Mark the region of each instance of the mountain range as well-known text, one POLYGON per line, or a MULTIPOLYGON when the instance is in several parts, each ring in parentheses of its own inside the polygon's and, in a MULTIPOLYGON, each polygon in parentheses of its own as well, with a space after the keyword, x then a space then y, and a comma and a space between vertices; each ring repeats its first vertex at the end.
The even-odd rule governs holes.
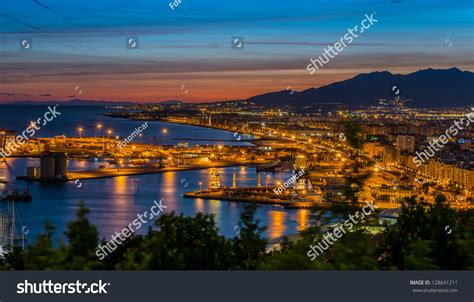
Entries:
POLYGON ((393 74, 387 71, 360 74, 350 79, 334 83, 318 88, 311 88, 298 92, 287 91, 287 90, 262 94, 246 99, 260 105, 294 105, 299 106, 332 103, 337 103, 351 107, 377 104, 380 99, 389 100, 398 97, 408 100, 405 104, 409 107, 429 108, 470 106, 474 104, 474 73, 467 71, 462 71, 457 68, 438 70, 431 68, 404 75, 400 74, 393 74))

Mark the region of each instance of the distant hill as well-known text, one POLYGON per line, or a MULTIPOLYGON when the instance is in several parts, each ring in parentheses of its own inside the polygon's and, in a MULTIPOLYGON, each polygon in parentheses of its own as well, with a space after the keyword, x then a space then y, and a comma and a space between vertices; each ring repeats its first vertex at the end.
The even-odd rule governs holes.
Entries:
POLYGON ((182 101, 178 100, 173 100, 151 103, 152 102, 147 103, 125 102, 118 102, 103 100, 89 100, 74 99, 66 101, 33 101, 29 100, 23 101, 12 101, 5 104, 12 105, 50 105, 59 104, 63 106, 128 106, 140 104, 143 105, 157 105, 155 104, 172 105, 182 103, 182 101))
POLYGON ((118 106, 120 105, 125 106, 137 104, 132 102, 117 102, 102 100, 90 100, 72 99, 74 100, 62 101, 33 101, 29 100, 23 101, 12 101, 4 104, 11 105, 52 105, 59 104, 62 106, 118 106))
POLYGON ((167 100, 169 101, 165 101, 154 103, 146 103, 149 104, 154 104, 171 105, 175 105, 183 103, 182 101, 178 100, 167 100))
POLYGON ((399 74, 393 74, 387 71, 357 75, 353 78, 318 88, 312 88, 299 92, 290 93, 286 90, 259 95, 246 99, 261 105, 310 105, 326 103, 339 103, 352 107, 375 104, 381 99, 392 99, 397 95, 405 99, 412 99, 405 104, 410 107, 434 108, 439 107, 455 107, 468 106, 474 104, 474 73, 453 68, 445 70, 437 70, 429 68, 405 75, 399 74))

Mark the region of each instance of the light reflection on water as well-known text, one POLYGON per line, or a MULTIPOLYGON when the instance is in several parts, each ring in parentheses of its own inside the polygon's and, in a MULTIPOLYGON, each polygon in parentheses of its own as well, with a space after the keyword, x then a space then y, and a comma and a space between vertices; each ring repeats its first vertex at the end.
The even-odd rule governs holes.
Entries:
MULTIPOLYGON (((186 192, 199 189, 199 181, 205 189, 209 180, 209 170, 182 171, 159 174, 109 178, 80 181, 80 187, 72 181, 67 183, 33 183, 15 180, 16 176, 26 174, 26 166, 39 166, 39 159, 22 158, 8 160, 8 165, 0 162, 0 177, 4 177, 10 182, 9 186, 21 189, 28 187, 33 197, 33 202, 16 204, 24 226, 28 226, 30 239, 34 241, 37 234, 43 232, 44 222, 48 220, 56 227, 56 234, 62 235, 69 221, 73 220, 80 200, 84 200, 90 211, 90 221, 97 226, 101 236, 109 236, 127 226, 140 213, 149 210, 155 200, 164 199, 163 204, 167 207, 166 211, 194 215, 199 212, 214 214, 220 233, 230 237, 236 236, 235 228, 245 204, 218 200, 186 199, 181 196, 186 192)), ((84 127, 84 136, 102 135, 93 132, 98 122, 113 130, 114 135, 127 136, 143 122, 111 118, 100 115, 109 109, 94 107, 61 106, 59 111, 63 114, 47 127, 42 128, 37 136, 50 137, 57 135, 77 136, 76 130, 79 125, 84 127)), ((190 145, 201 144, 250 145, 249 143, 236 141, 232 132, 184 125, 177 125, 158 122, 149 122, 150 127, 143 133, 143 142, 148 142, 155 136, 160 140, 162 127, 168 128, 167 143, 177 143, 176 138, 192 139, 190 145), (211 138, 223 141, 199 141, 211 138)), ((285 209, 273 206, 259 205, 256 215, 262 225, 268 226, 265 236, 272 238, 284 234, 291 234, 303 229, 309 221, 309 210, 285 209)), ((47 105, 28 106, 28 110, 18 106, 0 105, 2 113, 2 128, 15 129, 20 132, 26 128, 31 120, 35 120, 47 110, 47 105)), ((237 174, 237 186, 257 185, 255 168, 243 167, 218 169, 222 185, 231 186, 234 168, 237 174)), ((69 161, 69 170, 98 169, 104 162, 84 161, 69 161)), ((269 186, 278 181, 284 181, 291 176, 290 172, 279 174, 261 175, 262 186, 268 181, 269 186)), ((138 231, 144 234, 150 224, 138 231)), ((246 140, 253 136, 244 136, 246 140)), ((1 208, 6 205, 0 203, 1 208)))
POLYGON ((286 228, 284 221, 285 223, 285 218, 287 213, 283 211, 272 210, 268 212, 269 216, 269 222, 270 222, 268 226, 269 237, 272 238, 280 237, 280 236, 284 235, 286 228))
MULTIPOLYGON (((201 187, 206 188, 209 180, 209 170, 195 170, 146 175, 126 176, 81 181, 82 186, 78 187, 74 182, 60 183, 39 183, 14 180, 16 176, 26 174, 26 166, 37 166, 40 162, 36 158, 8 159, 9 165, 0 164, 0 177, 4 177, 10 182, 9 187, 23 188, 28 187, 34 199, 31 203, 17 203, 17 208, 23 223, 29 230, 29 236, 32 242, 43 229, 44 221, 49 220, 57 229, 56 234, 61 234, 66 228, 67 222, 73 220, 80 200, 84 200, 91 211, 89 216, 92 223, 97 226, 101 236, 108 237, 126 226, 138 216, 136 215, 150 209, 154 200, 163 199, 163 204, 167 207, 165 212, 176 212, 177 214, 194 215, 199 212, 214 214, 220 233, 229 237, 236 236, 235 228, 245 204, 218 200, 188 199, 181 197, 186 191, 199 190, 199 182, 203 182, 201 187)), ((298 232, 308 226, 310 214, 309 210, 286 209, 267 205, 259 205, 256 215, 262 225, 268 226, 264 236, 271 238, 298 232)), ((237 174, 237 186, 257 185, 255 168, 249 167, 216 169, 221 177, 221 185, 232 186, 232 175, 235 168, 237 174)), ((69 170, 78 170, 95 168, 104 163, 89 161, 69 161, 69 170)), ((268 174, 268 186, 272 185, 276 180, 289 178, 291 173, 268 174)), ((138 232, 144 234, 152 223, 150 222, 138 232)), ((262 183, 263 185, 267 174, 262 172, 262 183)))

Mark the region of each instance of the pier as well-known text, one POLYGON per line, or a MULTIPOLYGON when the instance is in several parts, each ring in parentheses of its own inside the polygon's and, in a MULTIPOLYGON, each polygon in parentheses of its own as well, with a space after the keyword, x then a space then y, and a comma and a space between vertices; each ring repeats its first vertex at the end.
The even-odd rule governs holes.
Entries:
POLYGON ((184 194, 185 199, 186 198, 217 199, 220 200, 237 202, 254 203, 265 204, 277 206, 281 206, 286 208, 305 209, 310 209, 316 207, 328 207, 332 205, 331 203, 322 202, 304 201, 297 201, 285 199, 277 198, 272 198, 266 194, 259 194, 243 196, 239 196, 238 194, 231 196, 227 194, 223 191, 204 191, 188 192, 184 194))
POLYGON ((200 189, 199 191, 187 192, 182 197, 189 198, 216 199, 221 200, 239 202, 259 203, 280 206, 287 208, 304 208, 309 209, 317 206, 322 207, 331 206, 330 203, 321 202, 321 196, 312 191, 308 193, 305 180, 301 180, 294 184, 294 189, 286 191, 281 194, 274 191, 274 186, 262 186, 261 181, 261 172, 257 173, 257 186, 245 187, 237 187, 237 178, 236 171, 234 170, 232 183, 232 187, 221 186, 220 177, 216 170, 213 167, 210 171, 209 187, 205 190, 200 189), (300 194, 295 194, 297 192, 300 194))
POLYGON ((23 176, 18 176, 17 179, 21 180, 43 182, 62 182, 76 180, 82 180, 114 177, 123 176, 127 176, 162 173, 177 171, 194 170, 214 168, 218 168, 247 165, 253 165, 253 163, 245 162, 212 162, 214 163, 206 164, 184 165, 176 167, 165 167, 163 168, 151 166, 133 167, 122 167, 110 168, 95 170, 74 171, 68 172, 66 178, 58 179, 43 179, 39 177, 23 176))

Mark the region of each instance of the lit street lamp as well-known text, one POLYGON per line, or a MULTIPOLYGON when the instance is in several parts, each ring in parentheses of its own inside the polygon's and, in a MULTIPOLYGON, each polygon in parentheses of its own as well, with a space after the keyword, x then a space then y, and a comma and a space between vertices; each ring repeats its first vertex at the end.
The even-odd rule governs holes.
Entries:
POLYGON ((76 130, 79 132, 79 137, 82 138, 82 132, 84 131, 82 127, 80 127, 76 130))
POLYGON ((100 137, 100 133, 102 128, 102 124, 98 123, 96 127, 98 129, 99 135, 100 137))
POLYGON ((199 182, 200 190, 202 196, 202 182, 199 182))
POLYGON ((164 128, 162 129, 163 137, 163 142, 164 146, 166 143, 165 138, 166 140, 166 135, 168 131, 166 128, 164 128))

